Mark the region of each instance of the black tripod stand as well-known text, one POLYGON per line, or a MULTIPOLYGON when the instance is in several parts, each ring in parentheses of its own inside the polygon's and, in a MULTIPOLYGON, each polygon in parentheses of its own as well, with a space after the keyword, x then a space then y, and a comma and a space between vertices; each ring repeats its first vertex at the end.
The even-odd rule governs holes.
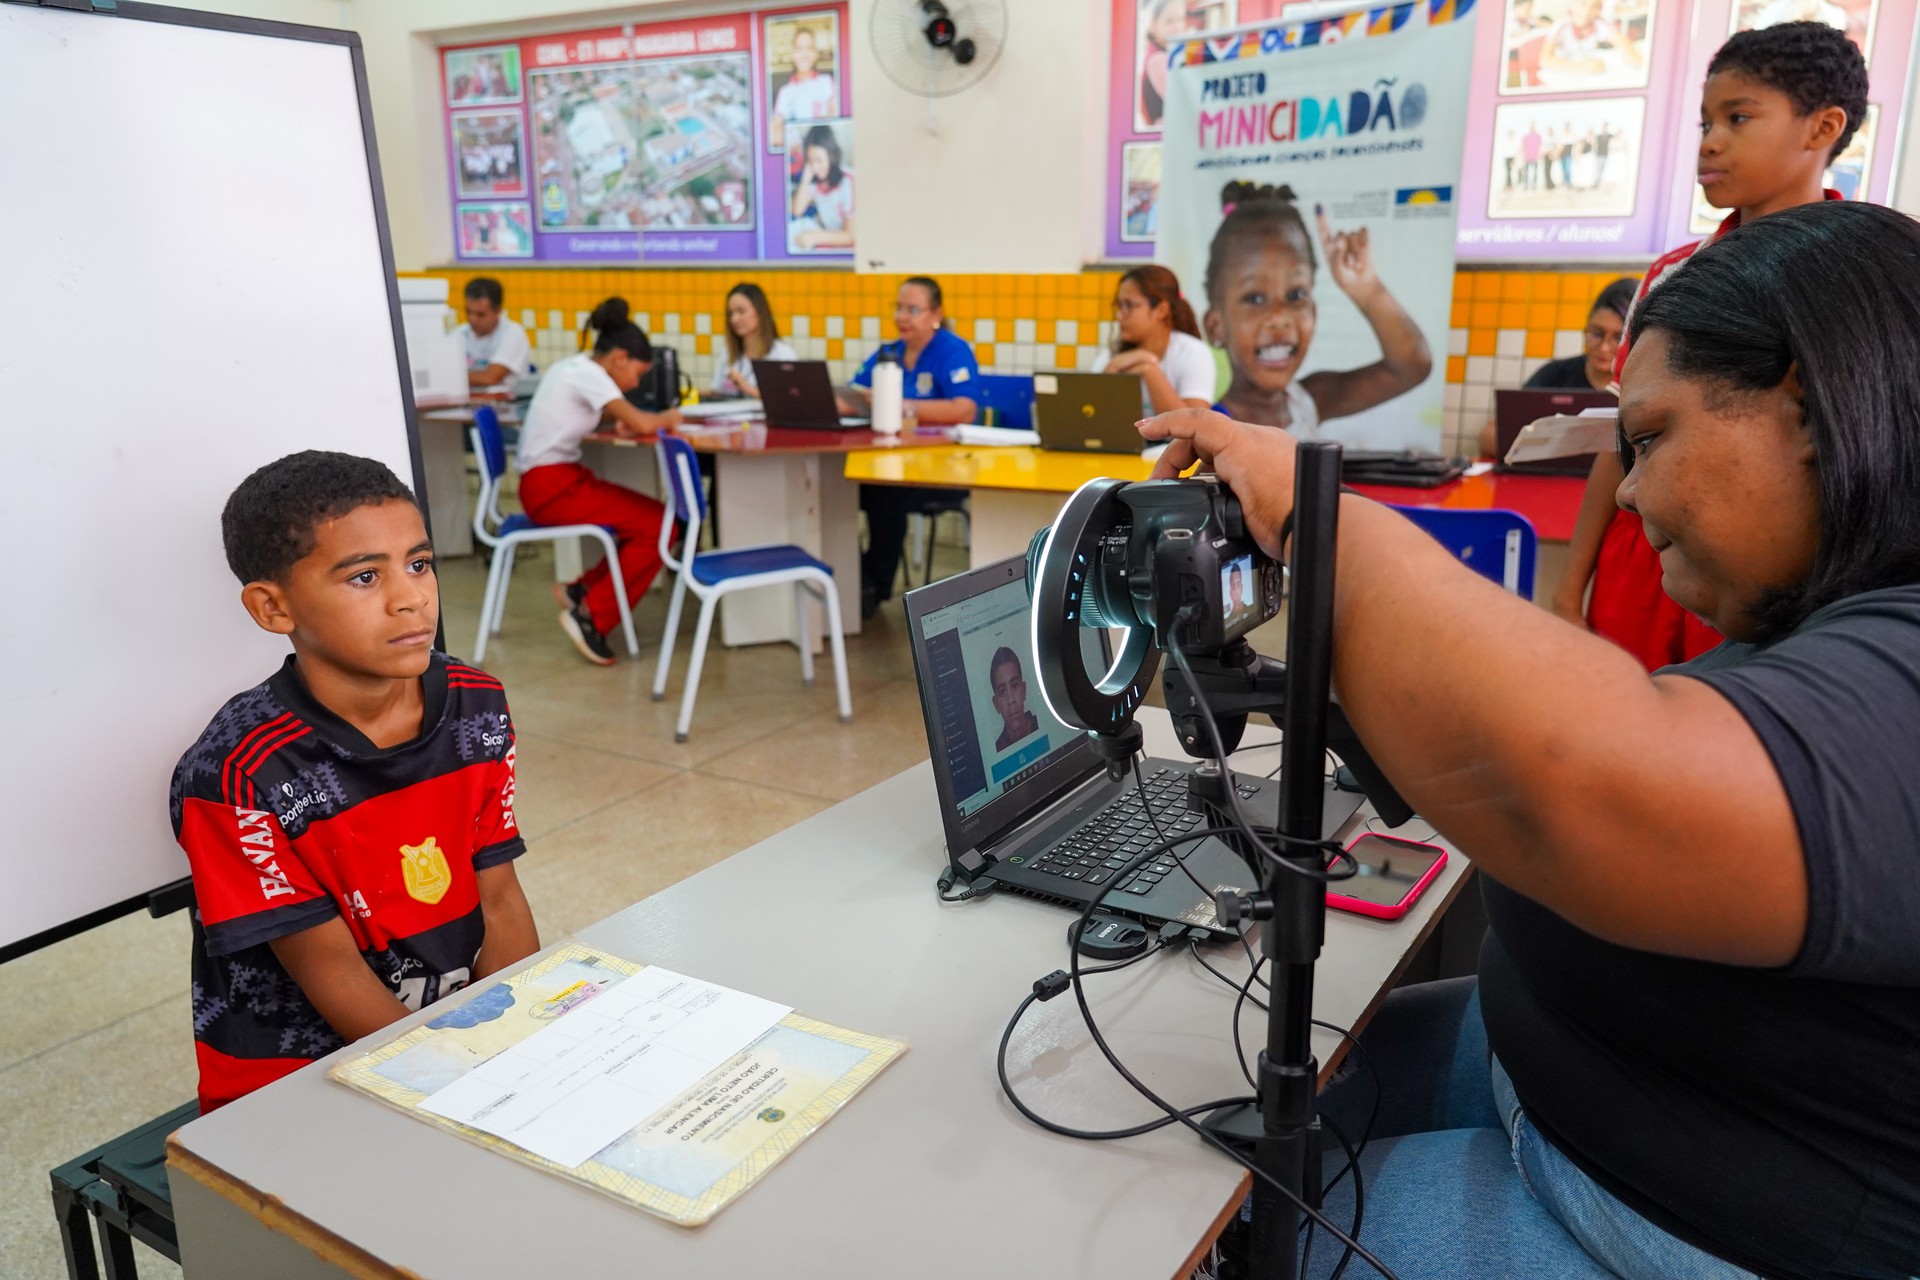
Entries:
POLYGON ((1249 714, 1271 715, 1283 730, 1277 854, 1295 869, 1277 867, 1245 831, 1222 837, 1256 872, 1261 888, 1254 894, 1223 893, 1217 904, 1223 925, 1247 919, 1262 922, 1270 988, 1268 1034, 1256 1072, 1258 1105, 1216 1112, 1205 1127, 1251 1155, 1254 1165, 1299 1199, 1290 1199, 1262 1177, 1254 1180, 1248 1275, 1266 1280, 1290 1280, 1297 1275, 1301 1203, 1319 1208, 1320 1127, 1314 1111, 1319 1067, 1310 1042, 1314 969, 1323 942, 1326 911, 1322 838, 1325 752, 1338 751, 1386 820, 1396 825, 1411 814, 1365 753, 1342 714, 1330 704, 1334 576, 1341 451, 1338 446, 1306 444, 1297 453, 1287 664, 1262 658, 1241 640, 1214 655, 1182 657, 1163 672, 1166 700, 1183 747, 1195 757, 1223 757, 1220 765, 1205 764, 1191 775, 1190 797, 1210 827, 1240 827, 1226 755, 1237 744, 1249 714))

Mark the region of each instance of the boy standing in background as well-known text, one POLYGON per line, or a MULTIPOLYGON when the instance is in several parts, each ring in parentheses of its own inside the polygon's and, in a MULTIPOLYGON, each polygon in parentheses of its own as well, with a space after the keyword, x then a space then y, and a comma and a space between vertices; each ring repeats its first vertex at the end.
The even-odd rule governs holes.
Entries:
POLYGON ((264 630, 287 637, 294 652, 269 679, 228 701, 181 760, 171 781, 170 816, 193 872, 193 1020, 203 1113, 233 1100, 538 950, 537 931, 511 862, 525 850, 514 816, 514 734, 500 682, 433 649, 439 605, 432 550, 414 496, 383 463, 342 454, 309 451, 288 456, 253 473, 234 491, 222 515, 223 543, 249 615, 264 630))
MULTIPOLYGON (((1823 188, 1824 174, 1865 120, 1869 76, 1859 49, 1844 33, 1819 23, 1797 22, 1733 35, 1710 61, 1703 94, 1697 177, 1712 205, 1732 210, 1711 238, 1716 240, 1747 220, 1841 195, 1823 188)), ((1720 643, 1721 635, 1683 610, 1663 592, 1661 565, 1637 515, 1617 508, 1615 495, 1626 473, 1618 456, 1602 452, 1591 470, 1570 547, 1567 569, 1551 605, 1556 613, 1615 642, 1652 670, 1698 656, 1720 643)), ((1635 303, 1700 246, 1695 242, 1655 260, 1642 282, 1635 303)), ((1623 340, 1616 359, 1616 378, 1629 350, 1623 340)))

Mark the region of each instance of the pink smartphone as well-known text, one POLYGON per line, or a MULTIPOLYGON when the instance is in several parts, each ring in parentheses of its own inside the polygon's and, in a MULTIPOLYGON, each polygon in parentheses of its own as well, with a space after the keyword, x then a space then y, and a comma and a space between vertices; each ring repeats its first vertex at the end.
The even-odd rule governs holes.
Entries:
POLYGON ((1400 919, 1446 865, 1446 850, 1434 845, 1369 833, 1361 835, 1346 848, 1358 868, 1358 875, 1328 885, 1327 902, 1329 906, 1381 919, 1400 919))

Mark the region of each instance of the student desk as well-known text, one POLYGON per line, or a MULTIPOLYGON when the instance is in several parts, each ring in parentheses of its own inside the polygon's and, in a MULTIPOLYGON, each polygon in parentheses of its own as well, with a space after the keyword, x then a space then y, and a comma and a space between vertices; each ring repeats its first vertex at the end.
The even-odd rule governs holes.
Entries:
MULTIPOLYGON (((1035 447, 985 447, 946 445, 849 456, 846 477, 850 482, 972 489, 972 562, 975 566, 1026 553, 1032 534, 1052 521, 1066 497, 1088 480, 1108 476, 1131 480, 1147 479, 1153 464, 1129 455, 1046 451, 1035 447)), ((1398 505, 1514 510, 1532 521, 1541 544, 1534 599, 1544 601, 1564 569, 1565 543, 1571 539, 1585 480, 1568 477, 1506 475, 1488 472, 1432 489, 1368 485, 1353 486, 1372 499, 1398 505)))
MULTIPOLYGON (((687 424, 677 431, 699 451, 716 457, 718 539, 720 548, 773 544, 796 544, 833 569, 844 633, 857 634, 861 628, 858 488, 845 478, 841 457, 951 440, 950 433, 935 428, 889 436, 866 430, 811 430, 768 427, 763 421, 687 424)), ((794 640, 794 617, 790 596, 769 591, 730 595, 721 602, 721 640, 729 646, 794 640)), ((608 432, 589 436, 586 463, 604 479, 655 495, 664 493, 650 442, 620 438, 608 432)), ((810 639, 817 650, 827 622, 823 609, 814 612, 819 634, 810 639)))
MULTIPOLYGON (((582 931, 580 941, 785 1002, 836 1025, 905 1038, 913 1047, 768 1175, 704 1227, 688 1231, 447 1134, 325 1078, 326 1060, 186 1126, 171 1139, 170 1174, 184 1273, 192 1280, 307 1280, 345 1275, 453 1280, 621 1276, 1051 1277, 1174 1278, 1237 1208, 1248 1182, 1241 1169, 1176 1125, 1123 1143, 1087 1143, 1045 1133, 1016 1115, 998 1092, 994 1051, 1007 1020, 1034 980, 1065 963, 1066 910, 1008 895, 943 906, 932 883, 943 859, 930 765, 924 763, 582 931)), ((1182 951, 1088 980, 1089 998, 1115 1051, 1168 1098, 1184 1105, 1248 1093, 1234 1061, 1228 1022, 1235 996, 1182 951)), ((1009 1049, 1010 1077, 1040 1113, 1080 1128, 1131 1125, 1155 1114, 1114 1073, 1087 1038, 1070 994, 1032 1008, 1009 1049)), ((1317 977, 1315 1016, 1357 1028, 1367 1020, 1468 875, 1459 854, 1404 920, 1388 923, 1332 911, 1317 977)), ((1164 711, 1140 712, 1152 753, 1180 759, 1164 711)), ((1316 1030, 1316 1051, 1325 1070, 1340 1059, 1340 1039, 1316 1030)), ((1242 1024, 1250 1045, 1264 1041, 1264 1015, 1247 1005, 1242 1024)), ((1274 751, 1238 756, 1243 771, 1265 773, 1274 751)), ((425 1012, 369 1038, 368 1048, 427 1018, 425 1012)), ((1237 948, 1220 947, 1208 958, 1230 973, 1237 948)))

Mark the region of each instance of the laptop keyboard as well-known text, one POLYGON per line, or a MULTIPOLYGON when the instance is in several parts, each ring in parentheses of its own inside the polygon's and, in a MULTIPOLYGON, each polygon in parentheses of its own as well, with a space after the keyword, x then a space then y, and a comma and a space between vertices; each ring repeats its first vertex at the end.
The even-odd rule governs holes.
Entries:
MULTIPOLYGON (((1113 885, 1110 890, 1144 896, 1166 876, 1180 873, 1171 850, 1163 850, 1151 862, 1115 881, 1118 872, 1151 846, 1194 829, 1202 824, 1202 815, 1186 808, 1187 771, 1164 767, 1144 776, 1145 792, 1165 837, 1158 834, 1144 811, 1138 791, 1119 796, 1087 819, 1082 825, 1028 865, 1033 870, 1099 886, 1113 885)), ((1253 798, 1258 788, 1235 779, 1236 790, 1243 799, 1253 798)))

